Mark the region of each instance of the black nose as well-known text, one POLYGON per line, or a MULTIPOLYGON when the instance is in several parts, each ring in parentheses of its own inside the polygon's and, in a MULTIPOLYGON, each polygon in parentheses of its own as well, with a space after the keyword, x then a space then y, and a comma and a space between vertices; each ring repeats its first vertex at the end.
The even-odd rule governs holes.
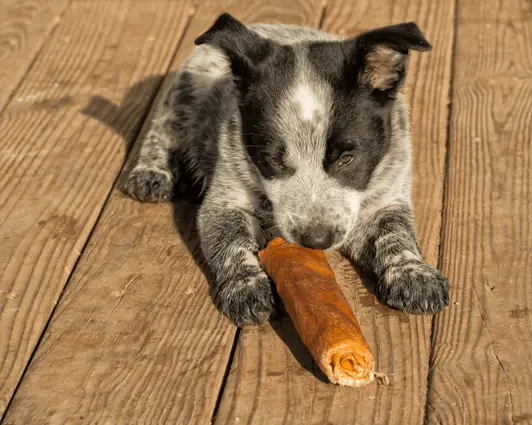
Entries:
POLYGON ((301 245, 308 248, 317 249, 323 250, 328 248, 332 245, 334 237, 333 230, 327 227, 315 227, 301 233, 300 237, 301 241, 301 245))

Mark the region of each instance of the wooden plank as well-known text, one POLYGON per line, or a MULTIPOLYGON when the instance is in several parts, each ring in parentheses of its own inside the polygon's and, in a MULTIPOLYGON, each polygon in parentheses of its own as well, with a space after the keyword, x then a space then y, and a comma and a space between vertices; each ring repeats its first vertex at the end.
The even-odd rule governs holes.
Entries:
POLYGON ((48 36, 61 20, 61 16, 68 4, 69 0, 1 0, 0 5, 0 61, 2 65, 0 69, 0 112, 4 107, 13 92, 19 84, 40 51, 48 36))
MULTIPOLYGON (((193 229, 195 208, 184 203, 179 204, 174 211, 171 205, 144 205, 127 198, 114 190, 102 215, 31 364, 17 392, 6 417, 5 424, 55 424, 108 423, 117 424, 142 423, 209 424, 211 419, 234 339, 236 328, 214 308, 205 279, 198 265, 198 241, 193 229)), ((320 3, 279 1, 259 2, 250 9, 248 1, 201 3, 190 25, 172 68, 176 69, 192 50, 194 38, 210 26, 218 14, 225 10, 245 21, 281 21, 297 24, 315 24, 319 19, 320 3)))
POLYGON ((452 98, 452 112, 449 160, 449 175, 444 212, 444 237, 442 243, 442 266, 452 285, 451 308, 437 318, 434 330, 434 350, 428 399, 428 422, 436 424, 532 424, 532 288, 530 274, 532 267, 532 143, 531 133, 532 113, 532 12, 530 2, 517 0, 488 2, 461 0, 458 5, 457 42, 452 98))
MULTIPOLYGON (((308 351, 303 347, 288 317, 272 327, 244 330, 240 338, 217 416, 216 424, 250 423, 254 424, 423 424, 430 346, 431 318, 407 315, 378 304, 361 283, 348 261, 333 253, 329 258, 341 287, 352 306, 376 358, 378 370, 388 374, 391 380, 391 386, 372 385, 361 389, 340 388, 324 382, 313 375, 317 371, 308 351)), ((434 47, 434 52, 411 55, 407 85, 407 90, 412 104, 413 136, 415 154, 414 201, 420 242, 429 263, 437 264, 440 226, 452 50, 454 10, 453 2, 434 2, 426 0, 404 1, 346 1, 328 2, 323 27, 327 31, 349 34, 401 21, 416 20, 434 47)))
POLYGON ((2 279, 0 285, 0 334, 0 414, 4 411, 91 231, 123 163, 127 145, 137 135, 139 121, 143 118, 162 78, 152 78, 122 97, 133 83, 167 70, 186 23, 189 6, 186 2, 159 1, 156 8, 151 1, 110 1, 73 2, 13 99, 3 113, 0 128, 2 139, 0 162, 1 220, 0 250, 2 279), (99 96, 105 96, 109 101, 89 108, 100 120, 88 116, 87 105, 92 105, 99 96))

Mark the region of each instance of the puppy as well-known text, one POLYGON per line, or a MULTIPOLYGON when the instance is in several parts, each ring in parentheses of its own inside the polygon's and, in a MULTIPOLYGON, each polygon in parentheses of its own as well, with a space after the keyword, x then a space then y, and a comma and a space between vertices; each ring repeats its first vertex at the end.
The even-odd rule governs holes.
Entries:
POLYGON ((239 326, 264 322, 275 311, 271 283, 259 264, 257 253, 274 237, 280 235, 290 242, 317 249, 337 249, 353 261, 377 276, 376 296, 386 305, 414 314, 437 312, 449 304, 448 283, 438 270, 424 262, 416 238, 411 203, 411 146, 408 108, 400 91, 405 75, 405 63, 409 50, 425 51, 432 48, 415 23, 405 23, 377 29, 349 39, 342 39, 317 30, 283 25, 245 25, 225 13, 195 42, 198 46, 168 88, 141 148, 138 160, 122 187, 124 192, 144 203, 169 200, 178 181, 187 180, 200 186, 203 196, 197 223, 203 254, 213 273, 214 300, 218 308, 239 326))

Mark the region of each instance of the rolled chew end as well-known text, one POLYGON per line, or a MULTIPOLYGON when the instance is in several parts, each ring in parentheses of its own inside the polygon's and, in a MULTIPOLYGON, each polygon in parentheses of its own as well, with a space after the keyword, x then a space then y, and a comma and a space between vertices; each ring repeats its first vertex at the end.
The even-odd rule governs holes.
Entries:
POLYGON ((342 344, 342 346, 329 348, 329 350, 322 355, 318 362, 320 366, 331 382, 340 385, 358 387, 371 383, 375 379, 373 358, 370 352, 361 353, 359 347, 348 344, 342 344))
POLYGON ((259 253, 261 264, 272 278, 299 335, 323 371, 332 383, 341 385, 357 387, 373 382, 375 378, 373 357, 360 329, 353 312, 335 280, 334 275, 323 252, 305 248, 288 243, 281 238, 275 238, 267 248, 259 253))

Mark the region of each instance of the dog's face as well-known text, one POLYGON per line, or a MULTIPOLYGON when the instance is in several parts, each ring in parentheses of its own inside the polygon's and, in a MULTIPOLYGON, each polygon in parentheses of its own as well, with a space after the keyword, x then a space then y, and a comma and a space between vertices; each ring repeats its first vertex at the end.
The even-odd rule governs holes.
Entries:
POLYGON ((272 205, 277 225, 286 240, 314 248, 323 249, 340 245, 356 221, 364 192, 370 183, 373 171, 387 152, 391 135, 391 112, 394 97, 404 78, 404 63, 408 48, 431 48, 414 24, 391 27, 368 33, 352 40, 308 43, 286 46, 277 45, 260 37, 229 16, 224 14, 210 30, 197 40, 197 44, 210 43, 223 48, 228 53, 241 93, 241 109, 243 121, 243 140, 250 158, 258 170, 264 190, 272 205))

